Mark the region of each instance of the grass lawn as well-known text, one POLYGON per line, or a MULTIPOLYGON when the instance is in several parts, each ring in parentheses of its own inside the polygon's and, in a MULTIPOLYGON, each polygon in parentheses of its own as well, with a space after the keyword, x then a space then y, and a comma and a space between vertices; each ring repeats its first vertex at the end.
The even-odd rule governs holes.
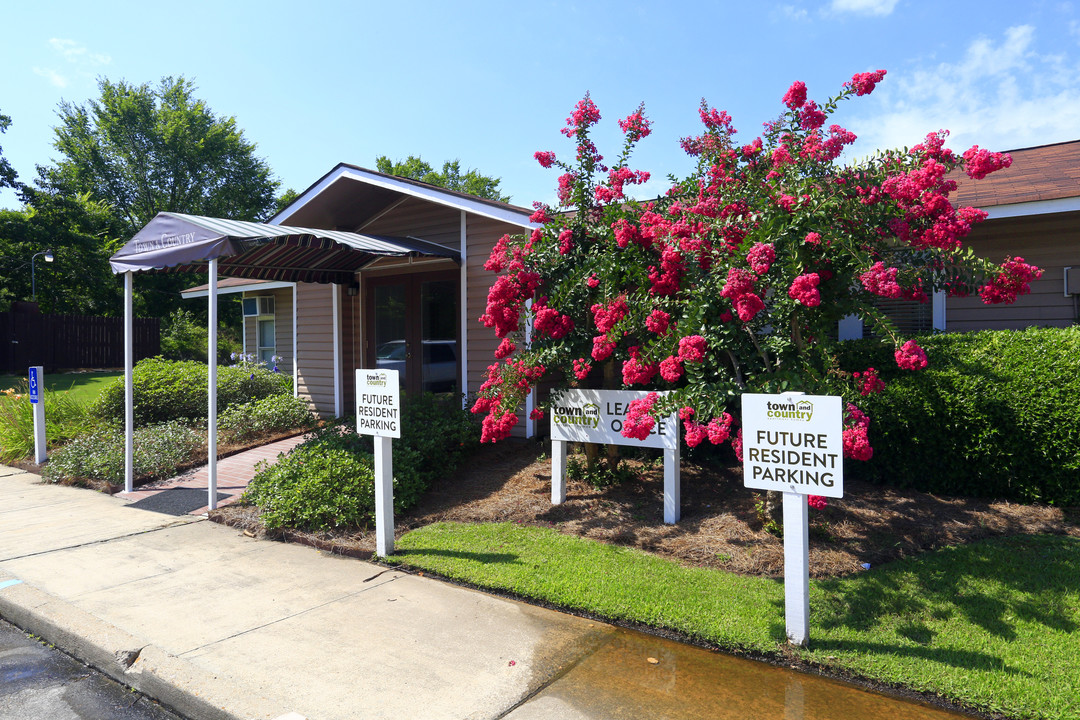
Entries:
POLYGON ((781 582, 684 565, 635 550, 557 533, 553 530, 506 523, 463 524, 439 523, 407 533, 397 543, 398 554, 389 560, 483 587, 502 590, 607 618, 674 630, 728 649, 776 654, 788 653, 835 672, 850 672, 875 680, 939 694, 975 708, 1018 718, 1080 718, 1080 539, 1062 536, 1012 536, 952 547, 880 566, 856 576, 811 582, 811 644, 807 650, 786 647, 781 582))
MULTIPOLYGON (((81 403, 87 403, 96 399, 106 385, 116 378, 123 376, 123 372, 87 372, 83 373, 63 373, 45 374, 45 386, 46 390, 65 392, 71 399, 81 403)), ((0 375, 0 392, 9 388, 14 388, 19 392, 24 392, 27 380, 26 376, 0 375)))

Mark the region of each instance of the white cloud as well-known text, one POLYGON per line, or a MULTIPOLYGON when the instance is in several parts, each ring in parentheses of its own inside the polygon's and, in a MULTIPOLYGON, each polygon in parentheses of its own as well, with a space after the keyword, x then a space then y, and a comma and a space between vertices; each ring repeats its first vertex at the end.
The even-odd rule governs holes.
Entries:
POLYGON ((774 20, 778 15, 781 19, 800 22, 808 19, 808 13, 806 9, 797 7, 792 5, 782 5, 774 15, 774 20))
POLYGON ((34 66, 33 72, 38 75, 47 79, 54 87, 65 88, 68 84, 67 79, 55 70, 48 68, 42 68, 34 66))
POLYGON ((893 12, 898 0, 832 0, 831 9, 835 12, 847 12, 864 15, 883 16, 888 16, 893 12))
POLYGON ((66 60, 77 65, 86 67, 91 66, 106 65, 111 63, 111 57, 102 53, 92 52, 85 46, 71 39, 51 38, 48 44, 66 60))
POLYGON ((971 40, 960 60, 890 74, 874 93, 878 112, 860 115, 850 126, 861 136, 854 149, 861 157, 876 149, 915 145, 929 132, 946 129, 951 131, 950 146, 960 151, 974 144, 1000 150, 1080 139, 1080 62, 1075 56, 1039 54, 1033 26, 1009 27, 1000 39, 981 37, 971 40))

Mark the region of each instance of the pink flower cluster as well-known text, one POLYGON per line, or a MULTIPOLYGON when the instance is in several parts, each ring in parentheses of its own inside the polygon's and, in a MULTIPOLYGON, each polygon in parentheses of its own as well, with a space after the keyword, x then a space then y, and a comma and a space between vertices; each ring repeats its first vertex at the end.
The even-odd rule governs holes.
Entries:
POLYGON ((869 461, 872 457, 873 451, 868 438, 869 418, 855 405, 848 403, 846 408, 845 419, 845 428, 842 433, 843 453, 844 457, 862 461, 869 461))
POLYGON ((920 370, 925 368, 928 364, 927 356, 924 350, 913 340, 908 340, 898 349, 894 353, 897 364, 900 368, 910 370, 920 370))
POLYGON ((625 118, 618 121, 619 128, 634 142, 648 136, 651 132, 651 123, 644 115, 644 108, 642 104, 636 111, 625 118))
POLYGON ((679 360, 683 362, 695 363, 702 362, 705 357, 705 353, 707 346, 705 338, 699 335, 693 335, 681 338, 679 342, 679 360))
POLYGON ((623 363, 622 372, 622 376, 624 385, 629 386, 636 384, 648 384, 655 376, 659 370, 658 364, 645 362, 640 357, 639 348, 635 346, 628 349, 631 356, 628 360, 623 363))
POLYGON ((979 289, 980 296, 985 304, 1013 303, 1019 295, 1030 293, 1030 282, 1041 277, 1043 271, 1039 268, 1024 262, 1023 257, 1007 258, 1002 266, 1002 271, 998 276, 979 289))
POLYGON ((810 508, 817 510, 824 510, 827 506, 827 500, 825 497, 817 495, 807 495, 807 503, 810 508))
POLYGON ((693 414, 692 410, 683 420, 684 430, 684 441, 688 447, 694 448, 701 444, 707 438, 711 444, 717 445, 722 443, 729 438, 733 417, 728 413, 723 413, 721 417, 714 418, 707 424, 701 424, 690 419, 693 414))
POLYGON ((858 97, 871 93, 875 88, 877 84, 881 82, 886 74, 886 70, 881 69, 874 72, 858 73, 853 76, 851 81, 845 83, 845 87, 849 87, 853 89, 858 97))
POLYGON ((734 267, 729 269, 725 285, 720 294, 732 302, 738 316, 743 323, 748 322, 764 309, 764 303, 754 291, 754 283, 755 277, 750 273, 740 268, 734 267))
POLYGON ((760 276, 768 273, 776 257, 775 246, 771 243, 756 243, 747 254, 747 259, 752 270, 760 276))
POLYGON ((655 419, 649 414, 658 399, 658 395, 653 391, 642 399, 631 401, 628 405, 628 410, 623 423, 621 433, 624 437, 641 440, 645 440, 655 427, 655 419))
POLYGON ((534 157, 543 168, 550 168, 557 158, 554 152, 546 151, 538 151, 534 153, 534 157))
POLYGON ((1006 153, 991 152, 984 149, 980 149, 978 145, 974 145, 962 154, 965 162, 965 170, 968 176, 977 180, 983 179, 989 174, 998 170, 1010 167, 1012 163, 1012 156, 1006 153))
POLYGON ((659 371, 662 378, 667 381, 674 383, 682 376, 684 369, 682 364, 679 359, 674 356, 670 356, 659 363, 659 371))
POLYGON ((804 82, 800 81, 795 81, 790 87, 781 100, 789 109, 796 110, 802 107, 806 103, 807 95, 807 88, 804 82))
POLYGON ((883 262, 878 261, 868 270, 859 276, 861 283, 868 292, 881 297, 897 299, 903 296, 903 291, 897 282, 898 269, 894 267, 886 268, 883 262))
POLYGON ((658 309, 654 309, 646 319, 646 327, 649 331, 661 336, 667 335, 670 324, 670 315, 665 311, 658 309))
POLYGON ((875 368, 871 367, 861 373, 854 371, 853 376, 857 381, 861 381, 860 386, 860 395, 865 396, 882 392, 885 388, 884 382, 879 377, 875 368))
POLYGON ((592 305, 590 309, 593 314, 595 327, 602 333, 607 333, 615 327, 615 325, 625 317, 629 310, 625 296, 620 296, 612 300, 606 305, 598 303, 592 305))
POLYGON ((485 312, 479 319, 487 327, 494 328, 497 336, 503 338, 518 328, 521 310, 525 301, 533 296, 541 281, 540 275, 534 271, 526 271, 521 262, 515 260, 508 265, 509 272, 499 276, 489 290, 485 312))
POLYGON ((820 305, 821 301, 820 292, 818 288, 821 278, 818 273, 806 273, 795 278, 790 287, 788 293, 789 297, 795 300, 801 304, 808 307, 816 307, 820 305))
POLYGON ((573 370, 575 377, 580 380, 586 379, 592 368, 590 363, 583 358, 573 360, 573 370))
POLYGON ((507 391, 522 396, 529 393, 532 385, 543 376, 545 369, 542 365, 529 366, 523 361, 512 360, 501 366, 497 363, 488 367, 488 377, 480 388, 478 397, 471 409, 473 413, 488 413, 482 423, 481 442, 495 442, 509 436, 511 430, 518 423, 518 418, 513 409, 505 409, 503 401, 507 391))
POLYGON ((648 276, 651 283, 650 293, 659 296, 672 296, 678 291, 680 282, 685 271, 685 262, 681 253, 675 248, 669 245, 664 247, 661 253, 659 269, 653 265, 648 268, 648 276))
POLYGON ((587 93, 583 99, 578 102, 570 117, 567 118, 566 125, 561 131, 565 136, 572 138, 581 131, 585 131, 591 126, 595 124, 601 119, 600 112, 587 93))
POLYGON ((538 300, 533 307, 535 313, 533 326, 537 337, 549 336, 554 339, 561 339, 574 329, 574 320, 570 317, 546 305, 547 297, 538 300))

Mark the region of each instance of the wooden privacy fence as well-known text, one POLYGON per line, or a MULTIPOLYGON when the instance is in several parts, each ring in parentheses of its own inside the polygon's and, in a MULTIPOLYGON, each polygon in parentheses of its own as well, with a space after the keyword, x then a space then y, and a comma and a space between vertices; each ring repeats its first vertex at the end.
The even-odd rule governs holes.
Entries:
MULTIPOLYGON (((45 315, 33 313, 0 312, 0 372, 15 374, 25 373, 29 366, 42 365, 47 373, 61 369, 122 367, 124 363, 124 335, 123 318, 70 315, 45 315)), ((134 349, 135 361, 160 354, 160 320, 155 318, 135 318, 134 323, 134 349)))

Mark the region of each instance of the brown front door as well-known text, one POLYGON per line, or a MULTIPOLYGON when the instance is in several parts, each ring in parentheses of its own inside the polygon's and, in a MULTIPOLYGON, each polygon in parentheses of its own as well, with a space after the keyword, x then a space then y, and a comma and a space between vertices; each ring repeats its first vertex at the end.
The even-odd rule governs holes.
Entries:
POLYGON ((367 280, 365 360, 367 367, 398 370, 402 390, 409 394, 458 392, 460 387, 459 316, 459 274, 453 270, 448 272, 413 274, 367 280))

